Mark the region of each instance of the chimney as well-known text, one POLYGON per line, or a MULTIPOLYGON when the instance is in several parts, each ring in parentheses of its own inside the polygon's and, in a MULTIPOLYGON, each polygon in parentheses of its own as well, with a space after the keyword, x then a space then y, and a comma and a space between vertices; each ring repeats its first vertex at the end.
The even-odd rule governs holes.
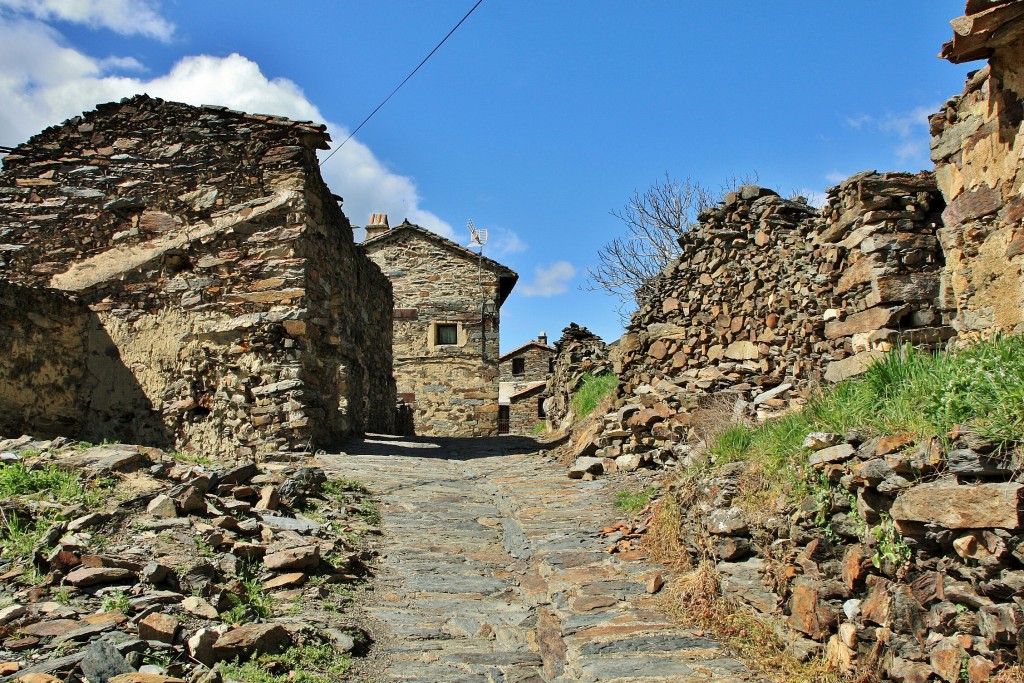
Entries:
POLYGON ((386 233, 389 229, 388 216, 382 213, 371 214, 368 224, 365 226, 366 234, 366 239, 370 239, 386 233))
POLYGON ((542 330, 538 336, 537 341, 542 344, 547 345, 548 339, 546 332, 542 330))

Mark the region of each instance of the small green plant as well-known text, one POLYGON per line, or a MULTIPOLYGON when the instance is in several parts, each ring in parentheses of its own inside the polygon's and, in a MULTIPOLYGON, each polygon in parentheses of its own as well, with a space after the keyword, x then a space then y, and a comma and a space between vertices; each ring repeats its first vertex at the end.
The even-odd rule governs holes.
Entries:
POLYGON ((544 434, 546 430, 546 424, 544 421, 540 421, 533 427, 532 434, 535 436, 539 436, 544 434))
POLYGON ((604 398, 614 392, 618 384, 618 377, 610 373, 595 375, 588 373, 583 376, 580 386, 572 395, 571 402, 576 419, 581 420, 588 416, 604 398))
POLYGON ((177 460, 203 466, 210 466, 213 462, 211 458, 196 453, 192 453, 181 451, 175 451, 170 455, 177 460))
POLYGON ((28 562, 30 566, 33 549, 45 531, 46 527, 39 519, 32 521, 23 521, 18 515, 6 512, 0 506, 0 555, 12 558, 20 562, 28 562))
POLYGON ((239 579, 244 587, 244 591, 241 596, 231 594, 230 598, 234 604, 230 609, 223 614, 223 619, 229 623, 243 623, 249 621, 253 615, 259 618, 270 618, 273 614, 273 600, 264 590, 258 577, 259 571, 259 565, 252 563, 244 563, 239 570, 239 579))
POLYGON ((58 604, 65 605, 69 605, 71 602, 71 596, 69 590, 65 587, 62 586, 53 590, 52 593, 53 598, 58 604))
POLYGON ((878 569, 884 560, 888 560, 898 568, 907 567, 911 558, 911 549, 895 526, 893 520, 887 515, 883 513, 879 524, 870 530, 876 541, 875 551, 872 558, 872 563, 878 569))
POLYGON ((337 652, 328 644, 309 644, 293 647, 279 655, 262 655, 243 663, 238 660, 222 666, 222 673, 225 678, 238 680, 244 683, 331 683, 342 680, 351 668, 352 662, 350 658, 337 652))
POLYGON ((715 463, 720 464, 746 459, 748 450, 753 442, 754 431, 745 424, 729 426, 716 437, 709 450, 715 463))
POLYGON ((130 609, 131 605, 129 596, 122 591, 116 591, 105 596, 101 602, 101 607, 102 611, 118 611, 127 614, 130 609))
POLYGON ((626 490, 618 491, 615 496, 615 504, 618 509, 627 514, 635 514, 647 506, 659 489, 655 487, 650 487, 643 490, 626 490))

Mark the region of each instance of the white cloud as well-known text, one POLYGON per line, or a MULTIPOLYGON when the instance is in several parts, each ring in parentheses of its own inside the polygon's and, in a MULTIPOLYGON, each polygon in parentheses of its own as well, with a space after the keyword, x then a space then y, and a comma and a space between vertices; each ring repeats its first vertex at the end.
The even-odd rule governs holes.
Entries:
POLYGON ((528 248, 527 243, 520 238, 514 231, 500 227, 490 228, 488 249, 493 256, 503 256, 511 254, 516 254, 525 252, 528 248))
POLYGON ((896 144, 892 151, 898 161, 909 166, 919 164, 923 167, 930 167, 928 116, 938 110, 940 105, 935 103, 920 106, 906 112, 887 112, 883 117, 861 114, 845 118, 845 124, 852 129, 869 129, 896 138, 896 144))
MULTIPOLYGON (((111 68, 137 69, 143 65, 129 58, 96 59, 68 46, 59 32, 34 19, 0 17, 0 102, 0 144, 14 146, 45 127, 94 108, 97 104, 144 92, 153 96, 193 104, 215 104, 255 113, 270 113, 302 120, 326 121, 324 116, 295 83, 285 78, 268 78, 256 63, 238 53, 223 57, 204 55, 183 57, 168 73, 148 79, 107 74, 111 68)), ((354 224, 363 225, 371 212, 388 212, 394 225, 404 218, 449 238, 455 235, 450 225, 420 206, 421 199, 413 179, 390 172, 366 145, 353 138, 321 168, 332 191, 346 198, 343 208, 354 224)), ((346 127, 328 122, 329 130, 337 145, 349 134, 346 127)))
POLYGON ((577 274, 577 269, 570 263, 566 261, 557 261, 546 267, 540 266, 536 267, 534 281, 520 287, 520 292, 524 295, 530 297, 549 297, 561 294, 567 291, 569 282, 577 274))
POLYGON ((825 180, 831 185, 835 185, 840 183, 847 178, 852 174, 844 172, 838 171, 831 171, 825 175, 825 180))
POLYGON ((151 0, 0 0, 0 8, 46 21, 55 20, 86 25, 92 28, 105 28, 122 35, 139 35, 157 39, 165 42, 171 40, 175 26, 161 16, 158 9, 159 3, 151 0))

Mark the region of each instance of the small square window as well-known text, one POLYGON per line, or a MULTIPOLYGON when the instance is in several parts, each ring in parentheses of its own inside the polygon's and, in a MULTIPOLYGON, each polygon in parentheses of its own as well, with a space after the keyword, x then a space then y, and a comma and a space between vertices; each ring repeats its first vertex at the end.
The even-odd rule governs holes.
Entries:
POLYGON ((436 345, 456 345, 458 340, 458 334, 457 325, 453 324, 440 324, 436 326, 436 345))
POLYGON ((512 375, 521 375, 525 374, 525 358, 512 358, 512 375))

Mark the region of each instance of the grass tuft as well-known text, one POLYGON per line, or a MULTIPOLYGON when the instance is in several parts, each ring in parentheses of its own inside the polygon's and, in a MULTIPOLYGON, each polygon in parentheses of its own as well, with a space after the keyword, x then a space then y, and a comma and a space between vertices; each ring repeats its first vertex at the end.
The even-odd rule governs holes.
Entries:
POLYGON ((279 655, 262 655, 243 663, 238 660, 221 666, 224 679, 241 681, 245 683, 332 683, 342 680, 351 668, 352 662, 348 656, 338 653, 328 644, 309 644, 293 647, 279 655))
POLYGON ((578 389, 573 393, 571 401, 576 420, 582 420, 592 413, 601 401, 614 392, 618 384, 618 377, 610 373, 595 375, 588 373, 583 376, 582 381, 578 389))
POLYGON ((615 496, 615 506, 624 513, 632 515, 637 513, 646 507, 650 502, 653 496, 660 490, 656 487, 650 487, 643 490, 622 490, 617 492, 615 496))

